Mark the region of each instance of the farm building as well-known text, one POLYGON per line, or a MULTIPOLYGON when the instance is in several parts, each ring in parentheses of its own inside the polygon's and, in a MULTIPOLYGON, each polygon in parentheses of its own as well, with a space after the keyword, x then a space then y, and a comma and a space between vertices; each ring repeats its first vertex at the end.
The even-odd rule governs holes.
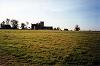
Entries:
POLYGON ((11 26, 9 25, 2 25, 1 23, 0 28, 3 29, 11 29, 11 26))
POLYGON ((31 25, 31 29, 36 30, 53 30, 53 27, 51 26, 44 26, 44 21, 40 21, 40 23, 32 24, 31 25))

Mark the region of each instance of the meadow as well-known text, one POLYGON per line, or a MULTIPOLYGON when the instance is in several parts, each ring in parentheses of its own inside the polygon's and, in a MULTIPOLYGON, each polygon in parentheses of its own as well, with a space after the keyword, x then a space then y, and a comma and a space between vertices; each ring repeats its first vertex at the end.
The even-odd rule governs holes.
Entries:
POLYGON ((100 32, 84 31, 78 31, 80 32, 74 31, 58 31, 40 30, 0 30, 0 66, 99 66, 100 64, 100 32))

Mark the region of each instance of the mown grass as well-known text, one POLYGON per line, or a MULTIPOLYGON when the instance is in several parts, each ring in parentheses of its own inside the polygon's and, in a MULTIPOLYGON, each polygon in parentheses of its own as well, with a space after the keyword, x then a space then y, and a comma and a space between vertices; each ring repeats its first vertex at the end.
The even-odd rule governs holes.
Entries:
POLYGON ((52 31, 44 30, 46 31, 40 30, 35 31, 33 30, 0 30, 0 65, 7 66, 95 66, 100 65, 100 32, 74 32, 56 31, 52 31))

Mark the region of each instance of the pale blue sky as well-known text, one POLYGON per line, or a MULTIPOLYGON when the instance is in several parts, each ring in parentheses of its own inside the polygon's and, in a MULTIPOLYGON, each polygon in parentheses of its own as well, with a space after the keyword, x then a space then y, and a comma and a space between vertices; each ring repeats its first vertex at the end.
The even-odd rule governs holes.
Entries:
POLYGON ((45 25, 49 26, 60 27, 63 29, 63 28, 74 29, 74 27, 76 24, 80 25, 81 29, 84 30, 100 30, 100 8, 99 3, 100 5, 100 0, 0 0, 0 23, 3 19, 4 20, 7 18, 20 20, 18 21, 23 22, 29 21, 31 23, 35 23, 41 21, 45 21, 45 25))

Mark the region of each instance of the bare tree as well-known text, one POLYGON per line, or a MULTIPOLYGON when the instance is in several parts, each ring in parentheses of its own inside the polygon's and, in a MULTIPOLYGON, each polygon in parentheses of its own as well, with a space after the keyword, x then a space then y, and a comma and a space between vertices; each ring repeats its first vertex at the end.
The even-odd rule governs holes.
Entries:
POLYGON ((10 19, 7 18, 6 21, 6 25, 9 25, 10 19))
POLYGON ((29 22, 26 22, 26 26, 28 30, 28 28, 29 22))

